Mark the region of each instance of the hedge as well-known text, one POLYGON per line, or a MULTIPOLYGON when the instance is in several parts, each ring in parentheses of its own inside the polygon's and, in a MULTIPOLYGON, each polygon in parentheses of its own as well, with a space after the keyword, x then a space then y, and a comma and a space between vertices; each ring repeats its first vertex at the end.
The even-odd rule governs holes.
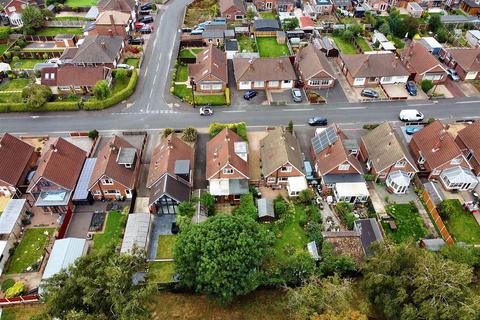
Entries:
POLYGON ((125 88, 108 98, 103 100, 98 100, 93 98, 85 102, 83 109, 86 110, 101 110, 112 106, 123 101, 132 95, 135 89, 137 83, 138 77, 137 70, 133 70, 132 75, 128 84, 125 88))
POLYGON ((218 123, 215 122, 210 125, 209 129, 209 133, 212 138, 222 131, 223 129, 227 127, 233 131, 243 139, 243 140, 248 141, 247 134, 247 128, 245 122, 233 123, 228 124, 218 123))
POLYGON ((76 101, 59 101, 55 102, 48 102, 39 108, 29 107, 22 103, 0 103, 0 113, 13 112, 35 112, 58 111, 78 111, 80 108, 80 102, 76 101))

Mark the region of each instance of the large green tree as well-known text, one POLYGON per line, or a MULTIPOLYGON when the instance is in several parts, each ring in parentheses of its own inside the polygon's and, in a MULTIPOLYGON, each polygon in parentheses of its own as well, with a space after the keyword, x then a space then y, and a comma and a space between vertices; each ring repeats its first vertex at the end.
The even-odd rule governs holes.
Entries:
POLYGON ((47 316, 63 319, 149 319, 148 301, 154 291, 145 281, 132 281, 137 272, 146 270, 145 255, 143 251, 136 250, 131 254, 116 255, 112 247, 107 250, 99 250, 77 260, 74 265, 48 279, 42 286, 43 292, 42 297, 45 303, 47 316))
POLYGON ((220 215, 211 218, 200 224, 192 226, 179 234, 175 245, 174 256, 176 264, 176 270, 180 277, 182 283, 198 292, 204 293, 222 303, 229 303, 237 296, 248 293, 257 288, 259 284, 259 270, 270 245, 274 242, 272 236, 254 220, 238 216, 220 215))
POLYGON ((101 80, 96 83, 96 84, 93 91, 95 98, 99 100, 103 100, 107 98, 111 95, 111 90, 108 83, 104 80, 101 80))
POLYGON ((27 107, 39 108, 45 104, 49 100, 52 95, 51 89, 47 86, 39 84, 32 84, 26 87, 22 91, 22 97, 27 107))
POLYGON ((43 13, 38 7, 29 5, 28 6, 24 8, 21 14, 23 23, 24 32, 28 34, 29 34, 33 33, 35 29, 42 27, 45 21, 45 17, 43 13))

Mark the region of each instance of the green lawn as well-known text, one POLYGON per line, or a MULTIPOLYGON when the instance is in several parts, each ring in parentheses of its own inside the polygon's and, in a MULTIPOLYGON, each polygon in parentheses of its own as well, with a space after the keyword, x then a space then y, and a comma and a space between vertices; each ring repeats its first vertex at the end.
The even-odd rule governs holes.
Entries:
POLYGON ((91 20, 84 17, 74 16, 62 16, 60 17, 56 17, 52 20, 61 21, 89 21, 91 20))
POLYGON ((103 233, 99 233, 94 235, 93 240, 93 250, 99 250, 108 246, 112 244, 119 245, 122 239, 122 234, 125 224, 127 216, 121 212, 117 211, 110 211, 108 214, 103 233))
POLYGON ((148 278, 154 283, 163 283, 172 281, 172 277, 175 273, 175 266, 174 262, 160 262, 156 261, 158 262, 150 262, 149 265, 148 278))
POLYGON ((364 38, 360 36, 359 35, 356 39, 356 40, 358 44, 362 49, 364 52, 372 50, 364 38))
MULTIPOLYGON (((197 105, 213 105, 211 106, 220 105, 226 105, 226 100, 225 95, 199 95, 195 95, 195 100, 197 105)), ((182 99, 188 99, 190 102, 192 99, 191 88, 187 88, 187 85, 175 85, 174 89, 173 94, 182 99)))
POLYGON ((14 79, 0 85, 0 91, 20 91, 25 87, 31 83, 31 80, 27 79, 14 79))
POLYGON ((130 58, 126 59, 125 63, 134 67, 137 68, 139 67, 139 59, 137 58, 130 58))
POLYGON ((444 218, 444 222, 448 230, 454 238, 456 242, 463 242, 467 244, 480 244, 480 227, 474 218, 472 214, 464 210, 459 200, 455 199, 448 199, 450 200, 445 200, 441 203, 448 203, 449 207, 454 208, 446 220, 444 218))
POLYGON ((175 81, 178 82, 184 82, 188 80, 188 66, 184 64, 178 64, 177 67, 177 69, 175 81))
POLYGON ((9 44, 0 44, 0 54, 3 54, 9 46, 9 44))
POLYGON ((407 241, 416 241, 426 236, 428 232, 424 226, 423 222, 416 209, 409 204, 394 204, 386 207, 386 211, 393 217, 397 227, 397 230, 391 230, 387 223, 383 222, 381 223, 387 235, 396 243, 401 243, 407 241))
POLYGON ((238 36, 237 39, 239 46, 240 51, 243 52, 257 52, 257 48, 254 39, 244 35, 240 36, 238 36))
POLYGON ((13 92, 7 92, 3 91, 5 92, 0 92, 0 103, 18 103, 22 102, 22 100, 21 93, 19 92, 11 93, 13 92))
POLYGON ((44 249, 47 243, 47 239, 55 232, 55 228, 32 228, 26 230, 18 246, 15 250, 14 254, 10 257, 6 273, 11 273, 9 274, 26 272, 27 268, 35 264, 39 259, 45 253, 44 249))
POLYGON ((264 19, 276 19, 276 15, 272 12, 261 12, 260 15, 261 18, 264 19))
POLYGON ((341 36, 335 36, 333 38, 339 50, 344 54, 355 54, 358 52, 357 51, 353 44, 350 42, 345 41, 341 36))
POLYGON ((195 58, 195 56, 191 50, 187 49, 181 49, 179 53, 179 58, 195 58))
POLYGON ((73 28, 53 27, 47 27, 49 28, 44 28, 37 31, 36 31, 35 35, 44 36, 55 36, 58 34, 70 34, 79 35, 83 34, 83 29, 81 28, 73 28))
POLYGON ((275 36, 272 37, 257 37, 257 44, 259 52, 261 57, 274 57, 287 56, 290 54, 288 48, 286 44, 278 44, 275 36))
POLYGON ((299 224, 301 220, 306 220, 306 215, 303 206, 296 206, 295 210, 295 214, 294 218, 287 222, 283 229, 277 233, 277 237, 273 247, 275 252, 276 258, 280 260, 285 259, 292 254, 286 252, 289 247, 293 248, 297 253, 301 252, 306 250, 306 246, 308 242, 308 239, 303 228, 299 224))
POLYGON ((124 89, 127 87, 130 80, 130 78, 126 79, 126 81, 122 82, 121 82, 114 79, 113 85, 112 88, 112 95, 115 94, 124 89))
POLYGON ((41 59, 20 59, 19 61, 15 62, 12 61, 10 64, 11 68, 14 69, 33 69, 36 64, 45 62, 45 60, 41 59))
POLYGON ((69 6, 74 8, 81 7, 89 7, 94 6, 97 4, 97 0, 66 0, 65 3, 66 6, 69 6))
POLYGON ((158 241, 158 245, 156 254, 156 258, 159 259, 169 259, 173 258, 173 252, 175 244, 176 239, 176 235, 160 235, 158 241))

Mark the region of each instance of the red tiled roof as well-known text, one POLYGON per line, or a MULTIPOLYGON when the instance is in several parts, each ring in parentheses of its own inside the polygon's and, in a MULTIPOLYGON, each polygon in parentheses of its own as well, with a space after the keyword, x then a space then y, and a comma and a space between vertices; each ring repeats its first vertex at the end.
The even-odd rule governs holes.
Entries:
POLYGON ((227 65, 226 53, 222 51, 211 44, 210 46, 198 54, 196 59, 197 63, 189 65, 189 76, 194 77, 196 82, 203 80, 206 76, 212 75, 218 79, 226 83, 228 82, 227 65))
POLYGON ((91 87, 95 86, 98 81, 106 79, 111 69, 104 67, 99 66, 95 67, 82 66, 70 65, 63 65, 58 68, 57 73, 57 86, 86 86, 91 87))
POLYGON ((28 165, 30 159, 35 151, 34 147, 27 143, 7 133, 6 132, 0 141, 0 180, 1 180, 13 186, 18 186, 19 183, 23 183, 20 180, 25 169, 28 165))
POLYGON ((480 122, 476 121, 459 131, 457 136, 464 144, 467 148, 473 151, 473 157, 480 162, 480 122))
POLYGON ((312 19, 310 17, 302 16, 299 20, 300 23, 299 23, 302 28, 310 27, 312 28, 314 27, 314 23, 312 19))
POLYGON ((440 72, 446 73, 445 69, 437 59, 429 52, 425 46, 418 42, 415 42, 410 45, 404 48, 401 53, 401 60, 405 65, 407 69, 413 73, 417 73, 421 75, 427 72, 433 73, 434 72, 440 72))

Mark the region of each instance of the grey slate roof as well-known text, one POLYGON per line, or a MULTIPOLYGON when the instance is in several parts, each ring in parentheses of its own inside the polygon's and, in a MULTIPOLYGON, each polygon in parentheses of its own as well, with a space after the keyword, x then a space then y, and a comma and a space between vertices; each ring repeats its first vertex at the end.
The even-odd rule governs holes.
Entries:
POLYGON ((239 46, 237 41, 235 40, 227 40, 225 43, 225 50, 228 51, 239 51, 239 46))
POLYGON ((209 30, 205 30, 202 32, 202 36, 205 40, 205 38, 223 38, 224 36, 224 30, 220 29, 207 29, 209 30))
POLYGON ((191 191, 189 186, 166 173, 159 181, 152 186, 150 192, 149 205, 154 203, 163 196, 167 196, 179 202, 181 202, 189 200, 191 191))
POLYGON ((359 219, 354 222, 354 230, 360 233, 360 238, 363 249, 366 256, 370 256, 374 255, 374 251, 369 247, 375 242, 383 242, 383 237, 378 224, 377 220, 373 218, 367 219, 359 219))
POLYGON ((258 19, 254 21, 254 26, 256 31, 275 31, 279 30, 279 25, 277 21, 278 20, 270 19, 258 19))
POLYGON ((119 36, 99 35, 91 35, 86 37, 82 45, 78 49, 76 53, 72 58, 71 62, 75 64, 80 63, 95 63, 99 64, 106 63, 113 63, 119 52, 121 51, 123 43, 123 38, 119 36))

